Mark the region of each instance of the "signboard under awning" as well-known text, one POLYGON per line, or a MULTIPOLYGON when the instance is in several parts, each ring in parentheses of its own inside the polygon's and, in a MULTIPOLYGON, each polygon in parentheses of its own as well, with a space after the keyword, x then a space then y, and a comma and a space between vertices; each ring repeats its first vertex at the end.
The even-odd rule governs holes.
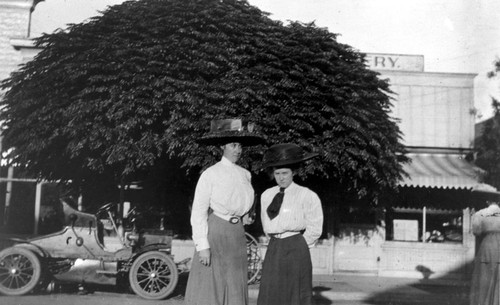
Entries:
POLYGON ((465 160, 461 155, 453 154, 408 154, 407 156, 411 159, 411 163, 404 164, 404 170, 409 176, 399 182, 399 186, 440 188, 451 189, 471 189, 480 183, 480 178, 484 171, 465 160))

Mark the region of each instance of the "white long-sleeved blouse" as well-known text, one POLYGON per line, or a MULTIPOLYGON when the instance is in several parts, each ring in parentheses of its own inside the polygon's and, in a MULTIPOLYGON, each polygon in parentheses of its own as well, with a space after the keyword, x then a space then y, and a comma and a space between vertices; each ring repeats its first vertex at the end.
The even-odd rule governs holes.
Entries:
POLYGON ((201 175, 196 186, 190 221, 192 228, 192 237, 197 251, 210 248, 207 236, 208 232, 208 219, 209 207, 217 214, 223 215, 240 217, 248 213, 253 204, 254 198, 254 191, 251 184, 251 175, 249 171, 233 163, 223 156, 221 161, 206 169, 201 175))
POLYGON ((285 190, 283 201, 278 216, 271 220, 267 214, 267 209, 274 197, 279 191, 279 185, 268 189, 261 195, 261 220, 265 234, 278 234, 288 232, 298 232, 304 230, 303 235, 309 247, 313 246, 321 235, 323 223, 323 213, 320 199, 315 192, 307 188, 292 182, 285 190))
POLYGON ((484 209, 477 211, 472 217, 472 230, 474 235, 480 235, 493 232, 500 232, 500 207, 496 204, 492 204, 484 209))

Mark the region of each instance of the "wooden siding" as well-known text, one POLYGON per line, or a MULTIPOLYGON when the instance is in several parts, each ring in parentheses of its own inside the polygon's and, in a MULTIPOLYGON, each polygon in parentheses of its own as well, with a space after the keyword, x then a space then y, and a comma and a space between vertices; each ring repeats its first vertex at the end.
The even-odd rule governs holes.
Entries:
POLYGON ((403 143, 408 146, 425 147, 472 148, 474 133, 474 80, 475 74, 398 72, 394 71, 389 72, 385 71, 380 78, 388 78, 391 84, 391 89, 395 94, 391 95, 394 99, 393 103, 392 116, 400 120, 400 128, 403 134, 403 143))

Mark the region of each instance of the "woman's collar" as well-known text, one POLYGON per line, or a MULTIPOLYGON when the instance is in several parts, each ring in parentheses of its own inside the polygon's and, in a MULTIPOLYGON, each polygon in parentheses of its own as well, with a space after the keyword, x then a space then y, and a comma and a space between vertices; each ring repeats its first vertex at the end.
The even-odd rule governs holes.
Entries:
MULTIPOLYGON (((295 187, 296 186, 295 182, 292 181, 290 185, 286 188, 285 188, 284 192, 287 192, 285 191, 295 187)), ((278 186, 277 184, 278 189, 280 188, 279 184, 278 186)))
POLYGON ((229 160, 229 159, 224 156, 222 156, 221 161, 222 164, 227 165, 235 165, 234 163, 229 160))

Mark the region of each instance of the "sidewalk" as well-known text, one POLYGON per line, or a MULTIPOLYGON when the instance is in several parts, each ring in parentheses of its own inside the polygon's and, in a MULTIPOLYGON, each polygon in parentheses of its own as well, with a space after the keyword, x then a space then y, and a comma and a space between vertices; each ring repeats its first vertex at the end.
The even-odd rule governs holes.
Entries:
MULTIPOLYGON (((348 274, 335 274, 333 275, 315 275, 313 279, 313 292, 315 304, 336 304, 343 301, 352 304, 435 304, 445 305, 447 304, 460 305, 464 305, 468 304, 468 294, 469 288, 467 283, 455 282, 444 282, 430 279, 426 280, 404 278, 382 277, 366 275, 348 274)), ((250 299, 256 299, 258 295, 258 284, 249 285, 249 293, 250 299)))

